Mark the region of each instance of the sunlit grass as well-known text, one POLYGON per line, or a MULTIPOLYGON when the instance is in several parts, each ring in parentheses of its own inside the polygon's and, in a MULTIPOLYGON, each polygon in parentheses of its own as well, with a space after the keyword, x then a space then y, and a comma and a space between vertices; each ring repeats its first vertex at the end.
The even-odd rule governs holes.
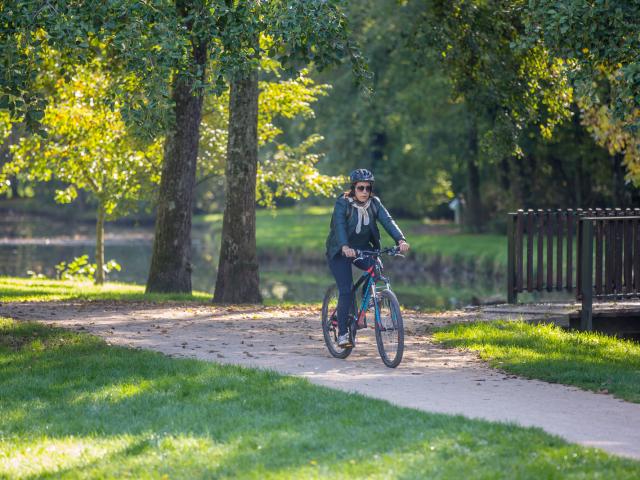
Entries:
POLYGON ((460 324, 448 327, 436 333, 435 338, 446 345, 466 348, 479 352, 481 357, 502 370, 527 377, 576 386, 595 391, 606 391, 626 400, 640 403, 640 344, 630 341, 592 332, 566 331, 552 324, 533 325, 523 322, 494 322, 490 323, 460 324))
POLYGON ((97 286, 88 281, 82 282, 47 279, 35 279, 8 277, 0 277, 0 302, 45 301, 80 300, 146 301, 155 302, 172 301, 205 302, 211 300, 212 294, 204 292, 195 292, 191 295, 183 294, 144 294, 145 287, 141 285, 109 282, 102 286, 97 286))
POLYGON ((0 320, 0 478, 370 478, 377 479, 400 478, 532 478, 637 478, 640 463, 566 443, 539 430, 396 408, 385 402, 315 386, 304 380, 263 371, 192 360, 172 359, 156 353, 108 346, 99 339, 34 324, 0 320))

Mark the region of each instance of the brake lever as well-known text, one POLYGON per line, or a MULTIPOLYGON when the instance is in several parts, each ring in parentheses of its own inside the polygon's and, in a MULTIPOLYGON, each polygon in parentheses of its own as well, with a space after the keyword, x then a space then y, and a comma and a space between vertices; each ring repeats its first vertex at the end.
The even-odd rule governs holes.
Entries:
POLYGON ((357 261, 360 260, 364 260, 364 257, 361 250, 356 249, 356 252, 357 256, 352 258, 352 263, 357 261))

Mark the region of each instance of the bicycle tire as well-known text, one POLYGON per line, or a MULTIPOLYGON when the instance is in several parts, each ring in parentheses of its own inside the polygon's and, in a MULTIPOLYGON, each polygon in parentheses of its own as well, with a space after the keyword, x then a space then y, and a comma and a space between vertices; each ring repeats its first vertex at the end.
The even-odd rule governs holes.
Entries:
POLYGON ((338 294, 336 285, 332 285, 327 290, 323 299, 322 312, 322 328, 324 340, 328 350, 333 357, 341 359, 346 359, 351 353, 354 347, 343 348, 337 346, 337 338, 338 334, 336 325, 333 324, 332 314, 337 305, 338 294))
POLYGON ((393 292, 389 290, 383 290, 378 293, 378 305, 380 316, 380 322, 375 321, 375 334, 378 351, 383 362, 387 367, 394 368, 398 366, 402 360, 404 349, 404 328, 403 321, 398 300, 393 292), (395 334, 395 342, 392 341, 395 334))

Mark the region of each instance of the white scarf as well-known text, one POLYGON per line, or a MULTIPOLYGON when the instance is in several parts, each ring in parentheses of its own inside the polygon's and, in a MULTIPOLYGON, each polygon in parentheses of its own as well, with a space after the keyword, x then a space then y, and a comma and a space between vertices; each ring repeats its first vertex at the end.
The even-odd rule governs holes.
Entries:
POLYGON ((358 215, 358 221, 355 232, 358 234, 361 232, 361 227, 363 224, 368 226, 370 222, 368 210, 371 200, 371 196, 365 203, 361 204, 353 199, 354 198, 349 198, 353 207, 356 208, 358 215))

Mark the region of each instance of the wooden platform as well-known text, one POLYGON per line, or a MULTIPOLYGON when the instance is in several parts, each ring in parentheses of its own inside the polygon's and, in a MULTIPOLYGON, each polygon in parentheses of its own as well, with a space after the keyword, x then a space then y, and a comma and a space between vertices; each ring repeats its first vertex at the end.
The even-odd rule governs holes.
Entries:
MULTIPOLYGON (((533 323, 542 322, 552 322, 564 328, 578 329, 579 325, 581 304, 577 302, 551 302, 549 303, 523 304, 508 304, 487 306, 478 308, 484 317, 501 318, 509 320, 522 320, 533 323)), ((598 302, 594 303, 593 320, 594 330, 609 334, 615 334, 635 336, 640 334, 640 301, 598 302)))

